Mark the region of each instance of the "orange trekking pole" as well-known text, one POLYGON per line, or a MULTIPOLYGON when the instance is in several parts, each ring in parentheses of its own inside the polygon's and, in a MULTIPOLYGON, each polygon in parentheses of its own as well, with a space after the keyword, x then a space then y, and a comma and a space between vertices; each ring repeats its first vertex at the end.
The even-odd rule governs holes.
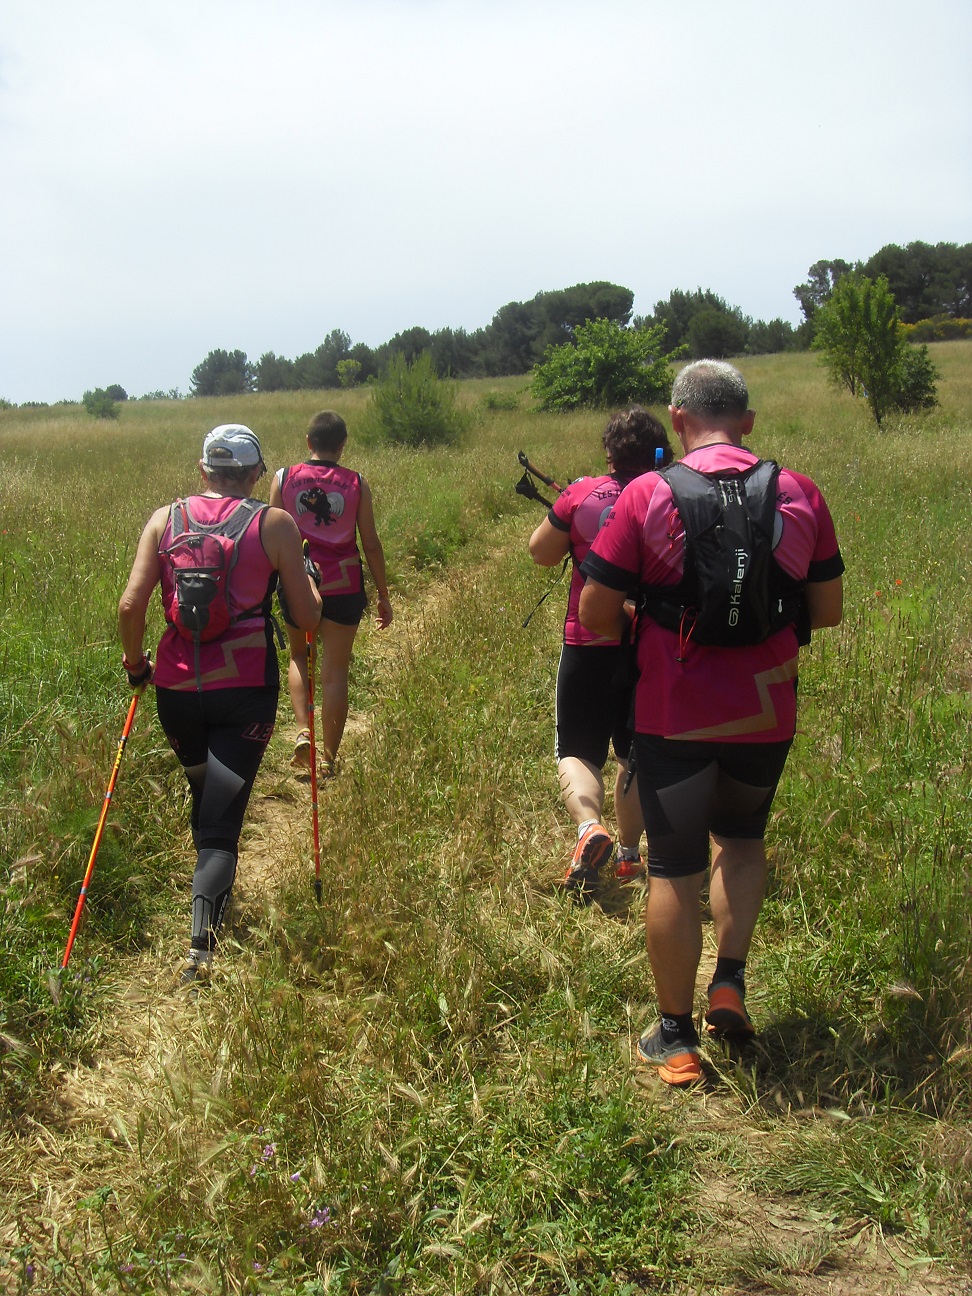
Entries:
POLYGON ((85 901, 101 842, 123 754, 131 731, 138 702, 144 687, 140 686, 133 693, 105 795, 100 816, 88 861, 62 961, 61 968, 66 968, 79 926, 85 901))
POLYGON ((322 894, 318 802, 318 774, 316 754, 316 731, 314 696, 314 683, 316 671, 317 630, 305 632, 308 652, 308 717, 310 737, 310 764, 313 840, 315 871, 314 887, 316 899, 320 903, 322 894))

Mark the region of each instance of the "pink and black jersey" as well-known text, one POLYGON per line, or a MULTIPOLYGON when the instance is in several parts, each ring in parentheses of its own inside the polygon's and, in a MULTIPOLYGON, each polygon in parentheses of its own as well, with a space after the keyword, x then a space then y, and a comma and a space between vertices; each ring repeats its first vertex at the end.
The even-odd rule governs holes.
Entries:
POLYGON ((283 506, 294 518, 302 535, 309 543, 311 557, 320 567, 322 574, 320 590, 322 597, 345 594, 359 594, 363 589, 363 578, 356 536, 358 508, 361 495, 361 475, 330 461, 309 461, 278 470, 277 481, 281 491, 283 506))
MULTIPOLYGON (((196 691, 198 684, 204 690, 222 688, 275 686, 279 680, 272 622, 258 610, 269 603, 277 575, 264 549, 261 537, 262 512, 255 517, 236 545, 236 561, 228 578, 227 599, 231 620, 229 628, 216 639, 199 644, 199 682, 196 677, 193 641, 183 637, 172 624, 167 627, 158 646, 154 683, 159 688, 196 691), (241 614, 256 609, 252 614, 236 621, 241 614)), ((193 517, 199 524, 210 525, 227 520, 241 502, 237 497, 193 496, 187 501, 193 517)), ((161 593, 163 608, 170 607, 174 597, 172 573, 167 563, 162 562, 161 593)), ((161 537, 160 553, 172 543, 171 517, 161 537)))
POLYGON ((557 530, 568 533, 573 566, 564 629, 565 644, 585 646, 603 646, 617 644, 617 640, 594 635, 581 625, 578 615, 579 598, 585 581, 579 569, 626 483, 613 474, 596 477, 585 477, 571 483, 559 496, 548 514, 548 520, 557 530))
MULTIPOLYGON (((696 741, 771 742, 791 739, 795 730, 798 643, 795 629, 789 625, 759 644, 727 648, 693 643, 688 651, 680 654, 678 635, 644 615, 638 626, 638 661, 640 676, 636 694, 635 731, 696 741)), ((627 591, 639 585, 676 585, 682 576, 684 533, 670 488, 659 474, 649 473, 637 478, 623 492, 583 563, 583 575, 613 589, 627 591)), ((838 578, 844 569, 830 512, 818 488, 809 478, 782 467, 778 481, 774 557, 785 573, 800 581, 820 582, 838 578)), ((742 448, 720 444, 698 448, 683 459, 687 465, 703 472, 744 471, 757 462, 757 456, 742 448)))

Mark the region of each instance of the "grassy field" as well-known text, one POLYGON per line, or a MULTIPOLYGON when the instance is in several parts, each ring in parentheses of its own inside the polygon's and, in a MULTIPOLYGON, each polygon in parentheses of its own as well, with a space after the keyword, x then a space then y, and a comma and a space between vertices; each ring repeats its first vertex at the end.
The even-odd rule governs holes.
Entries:
POLYGON ((862 405, 830 390, 811 355, 757 357, 744 364, 758 414, 752 447, 811 474, 829 498, 847 566, 845 623, 803 652, 800 730, 770 826, 771 887, 750 965, 751 1007, 761 1034, 746 1053, 710 1048, 700 1091, 673 1093, 632 1065, 632 1043, 653 1010, 637 889, 617 888, 584 911, 557 893, 572 834, 558 800, 552 749, 553 686, 565 592, 561 586, 523 630, 521 624, 550 579, 528 561, 525 541, 543 511, 513 494, 519 448, 562 481, 599 467, 602 415, 539 415, 519 379, 463 384, 474 427, 463 447, 428 454, 354 445, 366 392, 287 394, 125 405, 116 424, 95 423, 76 408, 0 411, 0 695, 3 871, 0 875, 0 1290, 105 1293, 568 1293, 965 1292, 972 1230, 972 989, 969 573, 966 538, 972 478, 972 343, 933 345, 943 377, 939 410, 875 430, 862 405), (127 705, 113 616, 141 526, 156 505, 192 488, 203 434, 220 421, 244 421, 260 434, 271 469, 300 458, 307 418, 323 404, 340 409, 352 429, 347 460, 372 482, 397 619, 384 636, 365 626, 354 663, 345 770, 322 794, 325 903, 314 904, 308 791, 287 770, 291 724, 285 707, 253 800, 227 948, 207 993, 190 1003, 167 986, 186 944, 191 856, 183 782, 146 698, 136 718, 78 943, 66 975, 57 969, 127 705))

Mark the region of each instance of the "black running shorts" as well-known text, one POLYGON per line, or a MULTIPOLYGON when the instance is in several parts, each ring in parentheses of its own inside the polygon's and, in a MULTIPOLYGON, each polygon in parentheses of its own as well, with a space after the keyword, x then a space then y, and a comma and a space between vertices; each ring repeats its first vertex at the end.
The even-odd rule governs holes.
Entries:
POLYGON ((729 743, 682 741, 638 733, 634 738, 638 785, 648 841, 648 871, 654 877, 683 877, 703 872, 709 865, 709 834, 736 839, 762 839, 772 803, 792 741, 765 743, 729 743))
POLYGON ((568 757, 583 759, 600 768, 606 763, 610 742, 619 760, 627 760, 631 739, 629 724, 631 708, 631 689, 625 678, 630 654, 627 646, 584 646, 563 644, 558 671, 556 693, 556 757, 558 761, 568 757))
POLYGON ((354 626, 358 625, 368 604, 367 596, 363 590, 354 594, 322 595, 322 620, 327 620, 346 626, 354 626))

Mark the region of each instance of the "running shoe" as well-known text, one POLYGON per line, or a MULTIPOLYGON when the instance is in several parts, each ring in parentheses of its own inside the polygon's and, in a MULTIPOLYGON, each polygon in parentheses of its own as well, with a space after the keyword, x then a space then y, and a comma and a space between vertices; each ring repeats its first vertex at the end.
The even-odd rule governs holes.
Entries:
POLYGON ((180 988, 197 988, 208 981, 211 969, 210 956, 208 951, 203 952, 190 949, 178 975, 178 984, 180 988))
POLYGON ((645 871, 644 861, 640 854, 636 858, 630 859, 618 856, 615 867, 614 874, 615 878, 621 881, 630 881, 642 877, 645 871))
POLYGON ((578 840, 570 863, 565 874, 563 885, 565 890, 585 895, 589 894, 597 885, 600 869, 610 858, 613 851, 613 841, 611 837, 601 825, 597 822, 590 824, 578 840))
POLYGON ((291 766, 295 768, 309 768, 310 762, 311 736, 309 729, 301 729, 298 734, 295 743, 293 756, 291 760, 291 766))
POLYGON ((710 984, 708 988, 708 1006, 705 1017, 707 1031, 712 1035, 724 1035, 751 1036, 755 1034, 755 1029, 745 1007, 744 996, 737 983, 732 980, 724 980, 710 984))
POLYGON ((661 1079, 670 1085, 679 1086, 690 1084, 700 1080, 702 1076, 701 1064, 697 1044, 676 1039, 671 1045, 664 1042, 660 1024, 653 1031, 642 1036, 638 1041, 637 1050, 638 1058, 647 1065, 655 1066, 661 1079))

